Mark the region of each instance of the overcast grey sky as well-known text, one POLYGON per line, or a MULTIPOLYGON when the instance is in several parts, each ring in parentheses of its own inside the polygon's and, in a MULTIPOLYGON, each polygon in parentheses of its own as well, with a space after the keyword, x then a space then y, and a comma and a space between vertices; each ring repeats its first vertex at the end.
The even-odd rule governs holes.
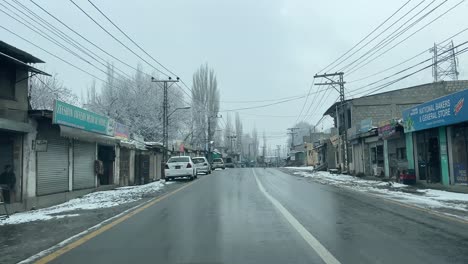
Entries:
MULTIPOLYGON (((212 0, 183 1, 135 0, 131 1, 93 0, 97 5, 127 33, 163 64, 175 72, 191 86, 192 73, 203 63, 208 63, 216 72, 221 93, 221 109, 226 110, 266 104, 272 102, 244 103, 230 103, 236 101, 267 100, 288 97, 307 93, 312 82, 313 75, 346 51, 406 2, 408 0, 388 1, 356 0, 352 1, 272 0, 249 1, 245 0, 228 1, 212 0)), ((345 80, 350 81, 379 71, 409 58, 456 33, 468 26, 466 18, 468 10, 465 2, 376 61, 350 75, 345 75, 345 80)), ((255 124, 261 134, 265 130, 272 145, 286 143, 286 128, 293 126, 304 102, 300 99, 269 107, 239 111, 244 124, 244 130, 250 131, 255 124)), ((97 44, 134 66, 140 61, 103 32, 68 1, 34 0, 39 4, 97 44)), ((0 39, 29 52, 46 61, 45 71, 58 74, 65 84, 79 95, 90 85, 92 78, 65 64, 0 28, 0 39)), ((102 77, 103 75, 0 12, 1 24, 62 57, 102 77)), ((346 87, 349 91, 382 78, 432 56, 428 53, 394 70, 360 82, 350 83, 346 87)), ((331 105, 339 94, 335 92, 310 109, 316 110, 305 120, 316 124, 324 110, 331 105)), ((430 69, 387 88, 395 89, 432 81, 430 69)), ((394 42, 401 40, 460 1, 450 0, 394 42)), ((121 37, 86 0, 74 0, 83 8, 115 34, 121 37)), ((468 57, 464 54, 459 56, 462 79, 467 78, 468 57)), ((51 22, 49 18, 28 0, 19 0, 51 22)), ((453 39, 456 45, 468 39, 468 31, 453 39)), ((423 0, 412 0, 399 15, 403 14, 423 0)), ((434 2, 427 10, 431 9, 444 1, 425 1, 421 6, 434 2)), ((329 128, 330 122, 326 121, 318 127, 329 128)), ((143 64, 147 72, 151 72, 150 68, 143 64)), ((121 69, 131 70, 116 63, 121 69)), ((312 93, 320 88, 312 87, 312 93)), ((361 50, 367 51, 372 45, 361 50)))

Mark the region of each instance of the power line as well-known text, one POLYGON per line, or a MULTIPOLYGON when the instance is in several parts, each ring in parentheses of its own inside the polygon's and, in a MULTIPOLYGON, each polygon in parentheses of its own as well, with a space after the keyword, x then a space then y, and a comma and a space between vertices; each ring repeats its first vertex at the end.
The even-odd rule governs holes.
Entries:
MULTIPOLYGON (((157 60, 150 54, 138 44, 127 34, 118 26, 99 8, 91 1, 89 0, 87 1, 102 15, 116 28, 129 40, 136 46, 144 53, 160 66, 164 69, 171 74, 175 76, 179 76, 178 75, 166 67, 161 63, 157 60)), ((191 92, 191 90, 182 79, 179 79, 182 84, 191 92)), ((180 86, 179 87, 182 89, 180 86)))
MULTIPOLYGON (((430 58, 425 60, 424 60, 413 65, 397 72, 393 74, 381 79, 366 85, 352 90, 352 93, 354 93, 350 96, 353 96, 357 94, 356 91, 361 90, 368 87, 395 76, 400 74, 406 71, 414 68, 420 65, 432 60, 432 58, 430 58)), ((464 45, 468 44, 468 41, 466 41, 440 54, 444 54, 445 53, 453 50, 464 45)))
POLYGON ((101 14, 116 28, 128 39, 143 52, 148 56, 155 62, 168 72, 175 76, 177 76, 177 75, 162 64, 147 52, 138 44, 131 38, 118 26, 105 14, 91 1, 89 0, 87 1, 101 14))
MULTIPOLYGON (((30 27, 27 23, 26 25, 27 21, 15 12, 7 7, 0 3, 0 5, 15 15, 17 18, 16 18, 5 12, 4 10, 0 10, 0 11, 4 13, 19 23, 20 23, 42 37, 63 49, 74 56, 82 60, 91 66, 107 75, 107 72, 103 70, 84 58, 61 43, 45 32, 40 29, 32 22, 30 27), (22 20, 22 21, 16 19, 18 18, 22 20)), ((32 18, 20 10, 19 11, 23 14, 37 24, 45 28, 53 34, 57 36, 69 44, 72 43, 59 34, 46 27, 42 24, 36 20, 32 18)), ((75 45, 71 44, 73 46, 81 51, 97 62, 107 68, 107 65, 98 60, 75 45)), ((6 2, 7 4, 11 5, 10 3, 6 2)), ((13 6, 17 10, 17 8, 13 6)))
POLYGON ((39 49, 40 49, 50 55, 73 67, 103 82, 107 82, 102 79, 96 76, 95 75, 84 70, 79 67, 72 64, 56 55, 44 49, 30 41, 13 32, 1 25, 0 24, 0 28, 4 29, 5 30, 23 40, 39 49))
POLYGON ((90 19, 105 32, 129 51, 140 59, 155 70, 160 73, 168 77, 170 77, 170 76, 162 71, 155 67, 146 60, 139 55, 118 39, 115 36, 102 26, 93 18, 77 4, 72 0, 68 0, 74 5, 84 14, 90 19))
MULTIPOLYGON (((46 29, 53 34, 57 36, 80 51, 96 61, 97 62, 106 67, 108 62, 103 58, 83 45, 79 42, 71 37, 67 34, 50 23, 41 17, 17 0, 13 0, 19 7, 24 9, 30 14, 36 18, 35 19, 26 14, 18 8, 7 2, 5 2, 36 23, 46 29), (103 62, 101 62, 95 58, 99 59, 103 62)), ((121 74, 126 76, 127 78, 131 79, 131 76, 126 73, 122 70, 115 66, 113 67, 118 70, 121 74)))
POLYGON ((319 109, 321 102, 323 106, 323 100, 325 97, 325 95, 328 91, 328 96, 327 96, 328 98, 333 90, 331 89, 332 87, 331 85, 327 87, 327 90, 323 93, 321 98, 318 102, 318 104, 314 107, 314 111, 313 112, 319 111, 317 110, 319 109))
MULTIPOLYGON (((407 20, 395 30, 391 33, 385 37, 380 42, 375 45, 370 49, 359 57, 350 63, 349 63, 338 71, 343 71, 352 65, 356 63, 373 51, 378 48, 385 43, 385 46, 386 45, 390 44, 394 39, 396 33, 398 38, 400 32, 405 32, 405 29, 404 29, 400 31, 400 29, 410 22, 436 1, 434 0, 424 7, 414 15, 407 20)), ((416 21, 416 23, 446 2, 447 0, 446 0, 438 6, 427 13, 416 21)), ((406 27, 406 31, 407 30, 416 24, 415 23, 414 21, 413 23, 406 27)), ((424 2, 423 0, 422 2, 413 8, 410 12, 417 8, 418 6, 424 2)), ((393 23, 392 26, 394 25, 393 23)))
MULTIPOLYGON (((44 12, 62 25, 85 41, 101 51, 102 52, 116 60, 121 63, 136 71, 145 75, 149 77, 153 77, 153 76, 139 69, 132 66, 116 57, 97 45, 72 28, 66 24, 61 20, 55 16, 38 4, 32 0, 30 0, 31 2, 44 12)), ((184 93, 190 98, 190 95, 188 94, 181 88, 184 93)), ((184 100, 178 97, 176 98, 179 99, 184 103, 188 103, 184 101, 182 101, 184 100)), ((177 86, 180 88, 179 84, 177 86)))
POLYGON ((97 45, 69 26, 61 20, 55 16, 38 4, 32 0, 29 1, 31 2, 44 12, 62 25, 75 34, 85 41, 101 51, 110 57, 121 63, 126 66, 136 71, 146 75, 150 77, 154 77, 144 72, 120 59, 108 52, 104 49, 97 45))
POLYGON ((399 8, 389 17, 382 22, 382 23, 369 33, 362 39, 351 48, 338 58, 328 65, 319 71, 319 72, 323 72, 334 64, 339 60, 345 56, 350 52, 364 41, 381 27, 406 6, 411 0, 410 0, 405 3, 399 8))
POLYGON ((292 96, 285 97, 273 99, 255 100, 249 100, 241 101, 243 100, 235 101, 230 101, 220 100, 220 102, 225 103, 239 104, 244 103, 255 103, 279 101, 289 99, 303 97, 307 95, 307 93, 303 94, 292 96))
MULTIPOLYGON (((337 64, 336 63, 335 67, 341 66, 340 65, 349 59, 364 48, 366 47, 375 40, 386 32, 396 24, 406 17, 408 15, 423 3, 425 0, 420 1, 417 5, 413 7, 399 18, 391 24, 384 29, 379 33, 371 39, 369 40, 363 45, 345 58, 343 59, 337 64)), ((436 0, 432 0, 434 1, 436 0)))
MULTIPOLYGON (((429 49, 425 49, 425 50, 406 60, 390 67, 375 73, 368 75, 368 76, 353 80, 347 82, 348 84, 351 83, 357 82, 373 77, 387 71, 395 68, 401 65, 418 57, 428 52, 429 49)), ((450 40, 468 30, 468 27, 467 27, 446 39, 438 43, 440 45, 450 40)), ((349 76, 353 72, 346 74, 349 76)))
MULTIPOLYGON (((353 68, 349 74, 353 73, 358 70, 367 65, 371 62, 374 61, 385 54, 405 41, 436 21, 451 11, 459 5, 465 1, 463 0, 462 0, 452 7, 426 24, 405 38, 388 49, 378 55, 367 62, 363 65, 362 65, 357 68, 357 65, 353 68)), ((369 58, 382 49, 383 47, 376 51, 367 58, 369 58)), ((363 62, 359 63, 362 64, 363 62)))
POLYGON ((298 116, 296 119, 295 123, 297 123, 297 122, 302 114, 304 109, 306 105, 312 89, 314 87, 314 83, 315 79, 313 79, 311 86, 310 86, 306 97, 304 103, 298 116))
POLYGON ((251 109, 262 108, 275 105, 284 103, 292 101, 302 99, 300 98, 294 98, 286 100, 285 100, 273 103, 257 106, 247 107, 235 109, 223 110, 218 111, 220 112, 227 112, 243 110, 251 109))
MULTIPOLYGON (((304 117, 302 120, 303 123, 306 120, 309 113, 316 100, 318 96, 315 96, 312 101, 308 108, 304 117)), ((321 90, 321 91, 325 91, 325 94, 328 90, 329 88, 328 86, 325 90, 321 90)), ((322 95, 322 99, 323 97, 325 95, 322 95)), ((315 82, 315 77, 314 80, 315 82)), ((297 124, 297 119, 296 122, 297 124)))
MULTIPOLYGON (((407 78, 420 72, 433 66, 435 62, 411 73, 386 83, 370 89, 365 90, 364 93, 368 92, 370 92, 363 96, 367 96, 375 92, 383 89, 395 83, 407 78)), ((464 53, 468 51, 468 47, 467 47, 455 53, 455 55, 458 55, 464 53)), ((446 50, 449 51, 451 50, 446 50)))
MULTIPOLYGON (((265 115, 257 114, 247 113, 243 112, 243 115, 252 116, 265 117, 269 118, 267 117, 276 118, 294 118, 299 116, 297 115, 265 115)), ((315 116, 313 115, 308 115, 308 117, 315 116)))

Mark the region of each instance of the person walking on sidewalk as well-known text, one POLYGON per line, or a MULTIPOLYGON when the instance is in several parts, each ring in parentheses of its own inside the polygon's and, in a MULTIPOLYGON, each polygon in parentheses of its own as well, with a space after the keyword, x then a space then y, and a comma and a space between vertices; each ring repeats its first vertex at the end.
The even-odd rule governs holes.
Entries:
POLYGON ((5 171, 0 174, 0 185, 1 189, 2 189, 4 202, 9 203, 10 203, 11 195, 13 192, 15 187, 16 181, 16 177, 13 171, 13 167, 10 165, 5 165, 4 170, 5 171))

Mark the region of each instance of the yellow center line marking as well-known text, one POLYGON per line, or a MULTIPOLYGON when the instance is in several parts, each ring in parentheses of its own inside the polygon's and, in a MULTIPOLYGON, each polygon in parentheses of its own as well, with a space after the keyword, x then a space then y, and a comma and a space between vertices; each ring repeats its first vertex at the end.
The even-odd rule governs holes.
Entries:
POLYGON ((159 202, 190 186, 195 183, 201 181, 199 180, 197 181, 193 181, 175 190, 155 199, 155 200, 149 202, 142 206, 138 207, 134 210, 111 222, 101 227, 96 230, 91 232, 59 249, 34 262, 37 264, 44 264, 49 262, 57 258, 75 248, 81 245, 117 225, 137 214, 159 202))

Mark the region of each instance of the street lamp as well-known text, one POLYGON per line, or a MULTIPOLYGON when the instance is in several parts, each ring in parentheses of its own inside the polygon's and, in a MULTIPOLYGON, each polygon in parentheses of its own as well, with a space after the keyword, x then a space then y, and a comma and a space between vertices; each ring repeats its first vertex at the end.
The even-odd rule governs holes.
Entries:
POLYGON ((166 117, 168 118, 175 112, 178 110, 186 110, 192 108, 189 106, 185 106, 187 107, 182 107, 176 108, 166 117))

